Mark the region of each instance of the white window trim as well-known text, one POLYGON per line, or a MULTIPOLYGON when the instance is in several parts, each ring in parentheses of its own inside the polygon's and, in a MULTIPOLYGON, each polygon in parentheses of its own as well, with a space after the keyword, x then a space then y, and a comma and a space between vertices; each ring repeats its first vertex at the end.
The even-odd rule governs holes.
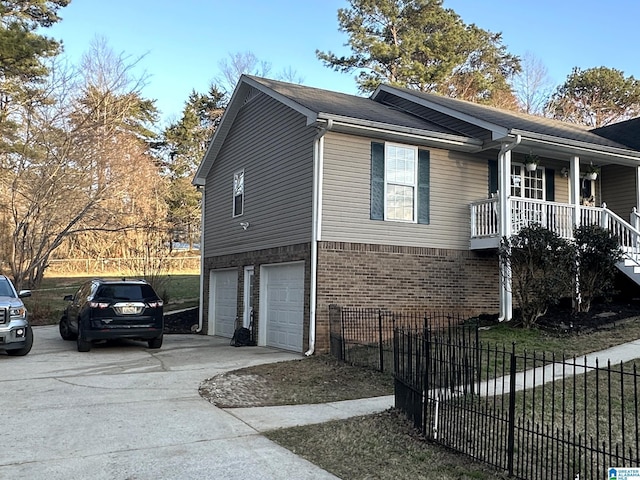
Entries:
POLYGON ((232 195, 232 218, 241 217, 244 213, 245 186, 245 170, 241 169, 234 172, 233 176, 232 195), (242 210, 240 214, 236 214, 235 209, 235 202, 236 198, 235 183, 236 178, 238 175, 242 175, 242 205, 241 203, 242 210))
POLYGON ((418 177, 419 155, 418 147, 409 145, 389 142, 385 142, 384 163, 384 221, 407 223, 417 223, 418 211, 418 177), (414 151, 414 183, 412 184, 392 183, 388 181, 387 174, 387 163, 389 160, 388 147, 397 147, 414 151), (388 195, 388 184, 405 186, 409 186, 413 188, 413 216, 412 220, 407 220, 391 218, 388 217, 387 203, 388 195))
MULTIPOLYGON (((525 163, 513 162, 511 166, 517 166, 521 167, 521 171, 520 178, 521 184, 520 188, 521 194, 515 198, 529 199, 528 197, 524 197, 524 174, 527 172, 525 163)), ((536 171, 542 171, 542 201, 546 201, 546 173, 543 167, 537 166, 536 171)), ((513 173, 510 173, 511 183, 511 187, 513 187, 513 173)), ((510 193, 510 196, 515 196, 510 193)), ((529 200, 534 200, 533 198, 529 200)))

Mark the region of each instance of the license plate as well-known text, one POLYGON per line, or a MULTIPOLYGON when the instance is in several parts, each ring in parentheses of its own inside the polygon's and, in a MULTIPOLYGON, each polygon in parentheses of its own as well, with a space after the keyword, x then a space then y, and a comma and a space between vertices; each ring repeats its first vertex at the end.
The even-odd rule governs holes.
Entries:
POLYGON ((122 306, 121 309, 122 314, 136 314, 138 310, 138 308, 134 306, 122 306))

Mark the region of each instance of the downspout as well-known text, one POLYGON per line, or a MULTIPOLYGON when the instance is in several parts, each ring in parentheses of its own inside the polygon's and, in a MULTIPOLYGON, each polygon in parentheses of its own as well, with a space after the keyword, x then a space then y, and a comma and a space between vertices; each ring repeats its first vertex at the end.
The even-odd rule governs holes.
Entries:
POLYGON ((314 139, 313 201, 311 250, 310 307, 309 334, 309 349, 305 352, 305 356, 309 356, 313 355, 315 350, 316 330, 317 279, 318 249, 318 243, 321 238, 322 185, 323 173, 324 135, 333 127, 333 121, 328 119, 326 125, 320 128, 314 139))
MULTIPOLYGON (((516 135, 514 142, 502 144, 499 154, 499 187, 500 219, 499 232, 500 238, 510 236, 511 232, 511 218, 509 204, 510 191, 511 187, 510 183, 511 167, 511 152, 515 147, 521 143, 521 135, 516 135)), ((500 261, 500 307, 499 322, 511 320, 512 316, 512 301, 510 268, 506 264, 504 267, 500 261)))
POLYGON ((204 313, 203 303, 204 293, 203 295, 204 283, 204 241, 205 197, 205 192, 206 190, 205 186, 199 187, 197 189, 201 190, 201 218, 200 251, 200 286, 199 305, 198 326, 194 333, 201 333, 203 326, 203 311, 204 313))

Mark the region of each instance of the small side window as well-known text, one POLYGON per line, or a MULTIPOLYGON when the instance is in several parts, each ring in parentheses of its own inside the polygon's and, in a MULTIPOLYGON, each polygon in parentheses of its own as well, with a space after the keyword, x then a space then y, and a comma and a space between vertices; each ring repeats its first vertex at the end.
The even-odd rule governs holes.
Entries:
POLYGON ((239 216, 243 214, 244 192, 244 170, 234 173, 233 180, 233 217, 239 216))

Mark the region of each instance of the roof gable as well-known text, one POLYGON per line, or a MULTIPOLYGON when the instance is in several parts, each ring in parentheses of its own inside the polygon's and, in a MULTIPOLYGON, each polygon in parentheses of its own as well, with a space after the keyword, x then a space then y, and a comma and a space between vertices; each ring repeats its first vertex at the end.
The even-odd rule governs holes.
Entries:
POLYGON ((437 136, 442 139, 462 145, 470 141, 471 145, 465 148, 478 148, 481 142, 469 139, 446 127, 416 116, 392 106, 385 105, 368 98, 251 76, 243 75, 235 89, 233 95, 193 180, 194 185, 204 185, 206 177, 228 134, 238 113, 245 103, 257 94, 264 94, 271 97, 305 116, 310 127, 316 125, 321 121, 325 123, 330 120, 340 122, 344 131, 349 131, 349 127, 377 129, 388 132, 402 132, 413 135, 415 139, 437 136))

